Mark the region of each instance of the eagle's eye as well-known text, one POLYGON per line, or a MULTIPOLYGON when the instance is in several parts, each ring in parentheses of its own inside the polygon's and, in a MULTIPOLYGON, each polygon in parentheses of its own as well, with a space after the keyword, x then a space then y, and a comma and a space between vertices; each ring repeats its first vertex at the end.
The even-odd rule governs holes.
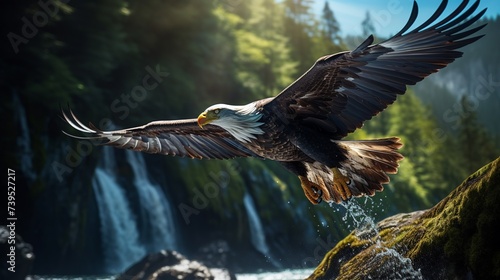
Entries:
POLYGON ((213 111, 215 114, 219 114, 220 113, 220 109, 216 109, 213 111))

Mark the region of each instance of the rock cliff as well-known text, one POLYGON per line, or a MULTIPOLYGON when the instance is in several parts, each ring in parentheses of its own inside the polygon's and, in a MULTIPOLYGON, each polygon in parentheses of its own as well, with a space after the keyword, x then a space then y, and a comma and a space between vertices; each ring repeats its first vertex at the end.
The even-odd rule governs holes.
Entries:
POLYGON ((353 231, 330 251, 308 279, 312 280, 327 279, 483 279, 500 279, 500 240, 496 237, 500 235, 500 158, 498 158, 470 176, 439 203, 427 210, 395 215, 379 222, 375 228, 362 231, 358 230, 353 231))

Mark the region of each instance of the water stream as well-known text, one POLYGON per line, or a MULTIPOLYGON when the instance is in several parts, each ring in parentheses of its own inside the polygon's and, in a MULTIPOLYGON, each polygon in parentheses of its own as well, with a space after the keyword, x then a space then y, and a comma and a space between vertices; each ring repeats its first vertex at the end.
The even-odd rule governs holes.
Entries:
POLYGON ((148 252, 156 252, 165 249, 170 249, 172 250, 179 249, 175 231, 175 225, 171 206, 160 186, 151 182, 148 175, 145 161, 142 154, 134 151, 126 150, 126 158, 132 169, 134 178, 134 184, 139 198, 141 227, 140 230, 147 247, 148 252))
POLYGON ((17 115, 17 119, 19 124, 20 132, 17 138, 18 149, 20 158, 20 168, 24 176, 31 182, 35 181, 36 175, 33 168, 33 154, 31 146, 31 138, 26 115, 26 111, 22 103, 17 94, 13 94, 13 106, 17 115))
POLYGON ((139 208, 139 212, 135 215, 132 210, 130 196, 126 195, 123 187, 119 183, 117 179, 119 175, 116 170, 115 150, 111 147, 103 147, 103 154, 100 164, 97 168, 92 182, 98 207, 105 270, 110 273, 121 272, 150 252, 155 252, 165 249, 178 250, 178 247, 172 210, 169 202, 159 185, 150 181, 143 155, 132 151, 126 151, 126 159, 132 170, 133 184, 136 190, 139 208))
POLYGON ((104 258, 104 263, 105 271, 109 273, 116 273, 124 271, 129 265, 137 261, 146 254, 146 250, 143 245, 139 243, 139 235, 135 218, 131 210, 126 196, 124 191, 115 179, 117 177, 114 153, 113 147, 103 147, 103 155, 100 166, 96 168, 92 183, 98 208, 100 223, 101 241, 104 258))
POLYGON ((360 238, 370 239, 375 249, 380 252, 376 255, 380 257, 386 256, 389 261, 384 264, 383 268, 388 272, 387 275, 393 274, 394 279, 419 280, 424 279, 420 271, 420 270, 414 268, 410 259, 403 256, 396 250, 386 245, 381 238, 374 218, 367 207, 367 202, 372 202, 370 206, 375 207, 372 198, 367 197, 365 200, 365 205, 360 205, 360 200, 352 199, 342 203, 340 205, 344 207, 346 211, 342 219, 347 223, 349 227, 353 226, 356 235, 360 238))
POLYGON ((271 264, 278 268, 282 267, 280 263, 273 258, 269 247, 267 243, 263 226, 257 211, 256 212, 255 204, 251 195, 246 191, 243 201, 248 217, 249 224, 251 237, 251 241, 256 250, 263 254, 271 264))

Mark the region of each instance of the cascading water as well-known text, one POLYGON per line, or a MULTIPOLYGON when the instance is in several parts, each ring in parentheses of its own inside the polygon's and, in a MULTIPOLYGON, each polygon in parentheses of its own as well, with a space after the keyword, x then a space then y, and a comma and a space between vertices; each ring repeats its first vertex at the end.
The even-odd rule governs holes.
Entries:
POLYGON ((145 162, 141 153, 128 150, 126 152, 126 158, 132 169, 134 177, 134 184, 138 195, 141 214, 140 218, 142 222, 141 233, 145 241, 148 252, 154 252, 165 249, 178 249, 172 210, 169 201, 165 196, 159 185, 152 183, 149 179, 145 162))
MULTIPOLYGON (((387 260, 383 268, 388 271, 392 272, 394 279, 414 279, 419 280, 423 279, 421 272, 413 267, 411 260, 401 255, 398 251, 393 248, 386 246, 380 237, 378 229, 374 219, 354 198, 340 204, 342 206, 346 209, 345 215, 342 219, 347 222, 348 220, 352 219, 355 233, 359 238, 367 238, 371 239, 376 250, 378 251, 377 256, 382 257, 387 260)), ((367 197, 365 201, 371 201, 371 198, 367 197)))
POLYGON ((249 224, 251 237, 251 241, 256 250, 263 254, 276 268, 282 268, 281 264, 274 259, 271 254, 269 248, 267 244, 265 235, 261 221, 255 208, 255 205, 252 196, 246 191, 243 201, 247 213, 249 224))
POLYGON ((100 220, 101 242, 103 250, 105 271, 109 273, 116 273, 124 271, 128 266, 137 261, 146 254, 146 249, 139 243, 139 235, 135 218, 130 209, 128 201, 124 192, 116 180, 116 168, 113 147, 102 147, 103 155, 101 165, 96 168, 92 183, 96 198, 100 220))
POLYGON ((24 107, 22 103, 17 94, 13 94, 13 106, 17 115, 18 120, 20 129, 20 134, 17 140, 18 145, 19 149, 20 161, 20 168, 23 174, 26 178, 32 182, 36 177, 33 167, 33 155, 31 147, 31 142, 30 133, 26 117, 26 112, 24 107))

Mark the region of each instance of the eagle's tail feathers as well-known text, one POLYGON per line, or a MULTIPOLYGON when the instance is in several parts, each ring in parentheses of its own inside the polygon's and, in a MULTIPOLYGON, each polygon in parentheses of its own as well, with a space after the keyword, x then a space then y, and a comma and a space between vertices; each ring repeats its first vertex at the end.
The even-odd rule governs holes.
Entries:
POLYGON ((350 141, 337 141, 337 143, 344 151, 348 159, 340 163, 339 169, 342 174, 351 180, 349 187, 353 196, 374 195, 376 191, 383 191, 383 184, 389 183, 389 178, 386 174, 394 174, 398 172, 399 162, 404 158, 397 150, 403 146, 398 137, 370 140, 350 141))
POLYGON ((321 199, 328 202, 334 202, 339 203, 353 197, 357 197, 365 195, 372 196, 377 191, 383 191, 383 186, 381 185, 389 182, 388 174, 396 173, 398 168, 398 163, 404 157, 396 151, 402 147, 400 139, 396 137, 391 138, 357 141, 334 141, 341 148, 347 159, 341 162, 339 166, 330 168, 318 162, 303 162, 305 176, 299 176, 301 179, 301 184, 305 191, 312 193, 314 197, 307 196, 313 204, 317 204, 321 199))

